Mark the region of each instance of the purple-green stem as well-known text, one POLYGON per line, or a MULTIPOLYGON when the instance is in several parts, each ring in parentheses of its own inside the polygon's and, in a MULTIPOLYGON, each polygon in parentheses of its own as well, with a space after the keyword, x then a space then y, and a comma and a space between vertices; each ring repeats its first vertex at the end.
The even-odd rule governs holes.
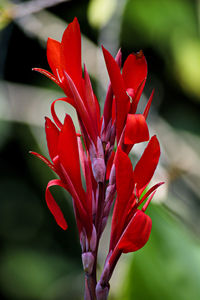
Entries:
MULTIPOLYGON (((95 251, 92 253, 94 257, 94 263, 92 273, 90 274, 85 273, 85 291, 84 300, 100 300, 96 296, 96 290, 97 280, 96 276, 98 247, 99 247, 99 242, 101 235, 101 230, 103 211, 104 207, 105 195, 105 186, 106 182, 99 182, 98 186, 99 188, 98 203, 97 212, 95 220, 96 220, 95 226, 97 231, 97 241, 95 251)), ((107 300, 107 295, 106 298, 102 298, 101 300, 107 300)))

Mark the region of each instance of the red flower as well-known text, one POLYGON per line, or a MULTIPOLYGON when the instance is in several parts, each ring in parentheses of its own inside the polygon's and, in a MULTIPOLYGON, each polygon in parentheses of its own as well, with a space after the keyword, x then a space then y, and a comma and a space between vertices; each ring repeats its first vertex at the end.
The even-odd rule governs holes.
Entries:
POLYGON ((158 163, 160 155, 160 147, 156 136, 153 136, 149 142, 142 156, 136 165, 134 171, 132 168, 132 164, 127 154, 123 152, 119 147, 117 153, 116 162, 115 160, 116 174, 117 198, 115 203, 112 222, 109 256, 108 261, 111 275, 117 261, 122 253, 137 251, 145 245, 149 238, 152 224, 150 217, 145 214, 145 211, 155 193, 156 189, 164 182, 155 185, 143 194, 146 187, 149 183, 153 175, 158 163), (140 211, 138 208, 148 197, 148 199, 142 209, 140 211))
POLYGON ((82 259, 84 270, 86 274, 86 299, 89 294, 91 299, 106 299, 109 287, 108 283, 117 262, 121 254, 136 251, 143 247, 149 239, 152 223, 150 217, 146 215, 145 211, 161 182, 146 190, 157 166, 160 155, 160 145, 155 135, 149 140, 149 130, 146 122, 153 96, 153 91, 144 110, 143 114, 136 114, 137 107, 147 78, 147 63, 142 51, 136 54, 129 55, 125 62, 121 73, 121 51, 119 50, 115 59, 111 55, 104 47, 103 52, 110 79, 101 121, 99 104, 93 91, 88 72, 84 65, 84 78, 82 74, 81 49, 81 36, 78 22, 76 18, 68 26, 63 35, 61 43, 49 38, 47 45, 47 57, 52 73, 41 69, 35 69, 51 79, 62 88, 67 96, 56 100, 51 104, 51 112, 54 123, 47 117, 45 127, 47 144, 51 161, 39 154, 31 152, 41 159, 58 175, 59 179, 52 180, 48 183, 45 194, 47 204, 56 221, 61 228, 67 229, 67 223, 61 210, 50 191, 51 186, 60 186, 64 188, 71 194, 82 250, 82 259), (99 241, 106 224, 116 192, 117 196, 114 206, 109 252, 100 281, 96 285, 96 266, 99 241), (60 121, 55 111, 55 105, 57 101, 66 101, 74 107, 77 113, 81 134, 76 133, 71 117, 66 114, 64 124, 60 121), (133 144, 149 141, 147 147, 133 170, 131 161, 128 156, 133 144), (115 140, 118 148, 114 151, 115 140))
MULTIPOLYGON (((129 55, 126 60, 123 67, 122 73, 121 73, 119 64, 104 47, 102 47, 112 87, 113 92, 115 96, 115 100, 114 107, 115 110, 114 117, 116 121, 117 141, 118 143, 126 122, 130 123, 130 127, 134 127, 131 118, 127 121, 127 114, 135 114, 146 80, 147 76, 147 63, 142 51, 138 53, 129 55)), ((150 106, 152 99, 152 94, 148 103, 144 113, 145 118, 147 117, 150 106)))
POLYGON ((79 152, 78 148, 77 137, 73 123, 70 116, 66 115, 64 123, 60 131, 49 118, 46 118, 46 122, 45 126, 47 143, 50 157, 52 162, 45 158, 41 155, 34 152, 32 153, 44 161, 60 178, 60 180, 53 180, 48 183, 46 190, 46 202, 58 225, 64 229, 67 229, 67 224, 61 210, 53 198, 52 194, 50 193, 49 188, 55 185, 63 187, 72 195, 74 207, 79 233, 81 233, 84 227, 88 237, 90 237, 92 232, 92 214, 91 185, 91 170, 89 161, 87 157, 84 157, 84 162, 87 172, 85 172, 87 189, 87 194, 83 188, 80 170, 79 152))
MULTIPOLYGON (((81 36, 79 24, 76 18, 70 23, 64 32, 61 43, 53 39, 49 38, 47 44, 47 59, 53 74, 41 68, 35 68, 33 69, 47 76, 63 89, 67 97, 60 99, 69 103, 76 109, 79 118, 84 128, 82 128, 84 137, 87 143, 89 143, 89 137, 96 146, 96 144, 100 129, 100 111, 99 104, 93 92, 89 76, 86 67, 84 69, 84 79, 82 76, 81 51, 81 36)), ((52 110, 54 111, 53 117, 56 117, 53 102, 53 106, 52 110)), ((59 125, 63 125, 60 122, 59 125)))

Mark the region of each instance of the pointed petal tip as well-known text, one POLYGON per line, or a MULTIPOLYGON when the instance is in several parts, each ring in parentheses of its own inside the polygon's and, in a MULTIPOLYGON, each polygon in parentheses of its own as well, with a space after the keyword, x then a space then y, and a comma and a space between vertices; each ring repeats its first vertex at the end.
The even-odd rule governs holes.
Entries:
POLYGON ((54 199, 54 198, 51 193, 49 189, 53 186, 59 186, 64 187, 61 181, 56 179, 52 180, 47 184, 45 195, 47 205, 50 211, 54 217, 55 220, 58 225, 64 230, 66 230, 68 227, 68 225, 66 221, 62 211, 58 204, 57 203, 54 199))
POLYGON ((74 23, 78 23, 79 25, 78 18, 75 16, 73 20, 74 23))
POLYGON ((47 127, 53 124, 54 126, 54 124, 49 117, 45 116, 45 127, 47 127))

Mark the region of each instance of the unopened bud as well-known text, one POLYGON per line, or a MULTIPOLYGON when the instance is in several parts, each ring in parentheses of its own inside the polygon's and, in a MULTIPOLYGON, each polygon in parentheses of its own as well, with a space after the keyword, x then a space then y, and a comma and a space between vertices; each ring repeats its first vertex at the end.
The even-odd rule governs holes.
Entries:
POLYGON ((94 146, 93 142, 90 143, 89 152, 91 161, 97 157, 97 153, 95 145, 94 146))
POLYGON ((115 166, 113 163, 111 170, 109 178, 109 185, 111 185, 115 184, 116 180, 116 175, 115 166))
MULTIPOLYGON (((107 125, 107 127, 102 130, 101 137, 101 141, 105 143, 107 143, 109 141, 110 137, 112 122, 112 121, 111 119, 107 125)), ((103 128, 103 125, 102 126, 103 128)))
POLYGON ((91 237, 89 245, 90 245, 90 249, 91 251, 95 251, 97 239, 96 229, 94 225, 93 224, 93 228, 91 237))
POLYGON ((107 203, 111 201, 114 196, 116 189, 116 185, 114 184, 110 185, 109 184, 106 190, 105 202, 107 203))
POLYGON ((85 232, 81 231, 80 234, 80 243, 82 251, 83 252, 87 251, 86 250, 86 237, 85 232))
POLYGON ((86 252, 82 254, 82 261, 84 272, 85 272, 90 275, 92 272, 94 264, 94 257, 92 253, 90 252, 86 252))
POLYGON ((100 158, 104 159, 104 151, 101 139, 98 137, 97 138, 97 157, 100 158))
POLYGON ((92 169, 94 177, 97 182, 104 182, 105 174, 106 171, 105 162, 103 158, 95 158, 92 163, 92 169))

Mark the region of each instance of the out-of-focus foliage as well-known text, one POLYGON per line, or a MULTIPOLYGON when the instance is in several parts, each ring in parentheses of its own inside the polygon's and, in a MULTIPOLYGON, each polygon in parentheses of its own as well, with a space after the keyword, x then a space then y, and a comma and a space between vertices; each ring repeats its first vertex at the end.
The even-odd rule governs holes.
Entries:
POLYGON ((10 11, 11 5, 8 0, 2 0, 0 4, 0 30, 1 30, 5 27, 10 23, 12 19, 10 15, 10 11))
POLYGON ((111 17, 116 7, 116 0, 109 0, 111 1, 103 0, 91 0, 88 7, 88 19, 92 26, 97 27, 105 26, 111 17))
POLYGON ((124 292, 121 296, 121 299, 128 300, 136 299, 141 300, 151 299, 158 300, 161 298, 167 300, 174 300, 179 299, 186 300, 191 299, 198 300, 200 297, 200 290, 198 287, 198 283, 200 280, 200 271, 199 267, 200 263, 200 243, 188 230, 182 226, 164 209, 153 204, 149 211, 149 213, 153 222, 152 234, 148 244, 144 249, 130 258, 129 272, 125 281, 124 292))
MULTIPOLYGON (((44 131, 44 115, 50 116, 50 104, 55 98, 62 97, 62 91, 47 79, 31 71, 32 67, 48 68, 45 49, 48 36, 59 40, 67 23, 78 17, 83 35, 83 56, 92 78, 93 85, 100 101, 104 100, 101 96, 106 91, 108 78, 102 56, 98 48, 102 43, 115 55, 118 47, 122 47, 123 61, 129 53, 143 49, 148 63, 149 74, 142 101, 144 106, 153 88, 155 93, 149 118, 151 135, 157 134, 162 146, 162 154, 156 181, 165 180, 165 184, 157 193, 155 197, 157 204, 148 209, 154 223, 152 234, 146 247, 137 253, 125 256, 117 268, 112 281, 110 299, 122 300, 191 299, 200 299, 200 218, 200 124, 199 120, 200 106, 200 39, 199 34, 200 6, 199 1, 187 0, 106 0, 36 1, 22 1, 9 1, 3 0, 0 4, 0 132, 0 163, 1 167, 0 180, 1 195, 0 206, 0 299, 11 300, 75 300, 82 299, 83 277, 77 234, 70 197, 60 189, 53 191, 66 216, 69 226, 66 232, 58 228, 48 210, 44 198, 45 186, 54 176, 44 164, 27 152, 32 150, 47 154, 44 131)), ((57 105, 56 108, 62 120, 66 111, 74 116, 74 112, 69 107, 57 105)), ((109 238, 109 234, 104 236, 102 249, 109 238)), ((135 147, 136 154, 142 149, 135 147)), ((103 250, 99 257, 103 263, 102 254, 103 250)))
MULTIPOLYGON (((137 45, 141 47, 141 43, 146 46, 154 48, 156 51, 160 52, 165 60, 170 60, 170 63, 166 67, 171 69, 167 72, 173 72, 178 84, 188 93, 191 94, 200 100, 200 47, 199 32, 198 1, 178 0, 142 0, 144 1, 137 0, 133 1, 129 0, 126 7, 124 22, 126 25, 125 29, 130 26, 133 27, 137 35, 137 45)), ((122 35, 122 39, 125 44, 131 44, 131 42, 134 37, 130 30, 125 30, 122 35)))

